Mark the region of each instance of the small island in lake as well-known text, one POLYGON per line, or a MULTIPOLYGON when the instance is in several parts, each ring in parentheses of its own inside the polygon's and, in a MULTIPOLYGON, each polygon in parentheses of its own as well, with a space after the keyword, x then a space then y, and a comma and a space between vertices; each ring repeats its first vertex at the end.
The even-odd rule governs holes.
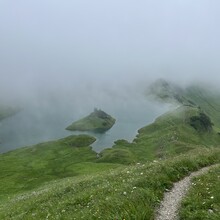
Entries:
POLYGON ((114 125, 116 120, 112 117, 103 111, 99 109, 99 111, 96 107, 93 112, 89 115, 73 123, 65 129, 67 130, 76 131, 89 131, 100 132, 100 133, 104 132, 108 130, 114 125))

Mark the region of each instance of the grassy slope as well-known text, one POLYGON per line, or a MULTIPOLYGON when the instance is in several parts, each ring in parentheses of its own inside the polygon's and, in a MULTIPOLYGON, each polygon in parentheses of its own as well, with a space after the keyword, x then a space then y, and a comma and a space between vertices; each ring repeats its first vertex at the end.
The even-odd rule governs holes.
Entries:
POLYGON ((185 92, 185 95, 188 97, 192 100, 206 112, 207 112, 209 116, 210 116, 216 127, 220 128, 220 116, 219 118, 220 112, 220 93, 207 88, 207 89, 202 88, 198 86, 189 86, 185 92))
POLYGON ((192 187, 189 192, 187 196, 182 203, 182 208, 180 214, 180 219, 185 220, 185 219, 192 220, 194 219, 201 220, 207 219, 212 220, 219 220, 220 218, 220 166, 216 167, 218 168, 213 168, 213 169, 209 171, 209 173, 202 176, 196 178, 193 182, 192 187))
POLYGON ((36 145, 32 147, 23 148, 0 155, 0 195, 0 199, 4 198, 15 193, 21 192, 33 189, 46 182, 67 177, 99 172, 110 168, 117 167, 117 165, 101 164, 93 163, 96 159, 96 153, 88 146, 95 141, 95 138, 84 135, 78 136, 70 136, 66 138, 36 145))
POLYGON ((180 153, 186 152, 197 147, 206 146, 210 147, 218 145, 220 142, 220 136, 216 130, 209 132, 197 132, 194 128, 190 126, 189 121, 191 116, 199 115, 200 110, 196 107, 182 106, 170 112, 169 112, 158 118, 156 120, 153 124, 147 126, 139 130, 139 132, 137 136, 131 144, 125 141, 117 141, 115 145, 112 149, 107 149, 101 152, 101 157, 98 161, 105 162, 115 162, 128 164, 133 162, 142 161, 147 161, 152 160, 156 158, 165 158, 173 156, 180 153))
POLYGON ((122 140, 116 142, 112 149, 107 149, 101 152, 99 161, 104 162, 109 162, 127 164, 141 160, 144 161, 152 160, 155 158, 166 158, 181 153, 186 152, 192 149, 202 146, 210 147, 219 145, 220 141, 220 117, 219 118, 220 110, 220 93, 215 93, 210 90, 196 86, 191 86, 184 90, 175 85, 170 84, 163 80, 158 80, 152 87, 150 93, 148 90, 148 94, 161 101, 174 103, 180 107, 159 117, 152 124, 140 129, 137 136, 132 143, 122 140), (200 112, 205 112, 211 119, 214 124, 212 132, 197 132, 190 124, 190 117, 194 116, 198 116, 200 112))
POLYGON ((117 141, 113 148, 104 150, 100 155, 98 161, 95 154, 88 145, 94 140, 88 137, 82 137, 77 140, 67 139, 38 145, 32 148, 25 148, 0 155, 0 174, 1 180, 0 184, 1 206, 0 215, 1 219, 8 219, 11 215, 18 219, 40 219, 52 216, 56 219, 68 219, 72 216, 76 216, 76 220, 82 217, 86 219, 97 219, 100 215, 104 219, 124 218, 131 219, 138 215, 142 219, 152 219, 154 209, 160 200, 165 189, 171 187, 172 183, 192 170, 219 161, 219 149, 204 150, 208 147, 217 146, 220 140, 218 125, 218 113, 205 102, 211 101, 215 109, 218 105, 217 98, 212 97, 216 102, 207 99, 206 93, 199 99, 197 93, 189 90, 185 97, 179 96, 188 105, 188 99, 195 101, 196 105, 181 106, 175 110, 167 113, 157 119, 154 123, 139 130, 139 134, 132 143, 122 140, 117 141), (204 108, 205 112, 209 115, 216 126, 211 132, 199 132, 190 126, 189 117, 199 115, 201 111, 196 104, 204 108), (153 165, 147 163, 157 158, 165 159, 183 153, 187 154, 174 159, 157 163, 153 165), (106 174, 102 173, 111 168, 122 167, 118 164, 135 164, 139 162, 143 165, 128 166, 125 170, 119 168, 106 174), (21 193, 30 190, 29 193, 11 200, 15 193, 21 193), (92 174, 83 178, 81 174, 92 174), (44 184, 40 190, 36 188, 44 184))
POLYGON ((144 164, 140 163, 122 168, 115 169, 108 172, 102 172, 96 175, 90 175, 86 177, 72 178, 66 178, 62 180, 52 182, 30 192, 17 196, 6 201, 0 205, 0 219, 20 219, 24 220, 35 219, 88 219, 104 219, 108 220, 117 219, 153 219, 155 209, 162 198, 164 191, 172 187, 172 183, 189 174, 190 172, 213 163, 220 162, 220 149, 209 149, 203 148, 174 158, 160 162, 153 162, 144 164))
POLYGON ((114 125, 115 121, 115 119, 111 117, 112 116, 106 114, 107 118, 106 116, 105 118, 99 117, 99 115, 94 112, 84 118, 81 119, 75 122, 66 128, 67 130, 78 131, 91 131, 89 130, 96 131, 105 131, 109 129, 114 125))
POLYGON ((155 81, 148 89, 146 92, 146 95, 153 98, 155 101, 155 99, 161 102, 177 104, 176 103, 183 105, 188 105, 195 106, 195 103, 191 100, 190 96, 186 96, 185 91, 185 90, 180 87, 179 86, 172 83, 170 83, 162 79, 158 79, 160 80, 155 81))

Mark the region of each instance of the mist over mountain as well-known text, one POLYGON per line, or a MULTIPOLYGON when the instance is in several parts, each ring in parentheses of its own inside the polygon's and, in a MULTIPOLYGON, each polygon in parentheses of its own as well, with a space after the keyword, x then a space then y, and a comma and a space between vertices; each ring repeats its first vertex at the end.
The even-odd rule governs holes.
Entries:
POLYGON ((43 133, 43 140, 54 137, 51 126, 60 136, 64 135, 63 130, 68 124, 89 114, 95 107, 103 109, 113 116, 125 120, 140 121, 146 108, 150 111, 145 115, 151 115, 138 124, 140 127, 150 122, 160 114, 164 112, 166 108, 160 104, 156 106, 146 100, 145 92, 150 84, 158 78, 164 78, 179 85, 186 87, 193 82, 217 85, 220 81, 220 66, 218 61, 220 45, 220 33, 219 28, 220 16, 217 9, 220 5, 219 1, 176 1, 172 0, 166 1, 117 1, 86 0, 68 1, 53 0, 32 2, 23 1, 17 2, 3 0, 0 4, 0 25, 1 29, 0 42, 0 108, 4 109, 11 108, 19 109, 20 113, 1 123, 1 130, 4 126, 7 132, 1 135, 0 140, 11 135, 16 136, 20 126, 23 130, 22 134, 29 132, 36 134, 43 133), (140 115, 139 119, 131 116, 140 115), (17 129, 11 130, 13 126, 17 129))
POLYGON ((98 90, 98 96, 105 89, 116 91, 125 86, 140 82, 144 84, 161 77, 184 84, 192 80, 208 81, 217 84, 220 80, 220 66, 218 61, 220 45, 220 34, 219 27, 220 17, 218 10, 220 3, 216 1, 197 0, 193 2, 189 0, 183 1, 162 1, 158 0, 154 1, 106 1, 97 0, 67 1, 54 0, 31 2, 23 1, 15 2, 4 0, 0 2, 0 19, 1 33, 0 64, 1 68, 0 73, 0 99, 4 101, 21 103, 27 100, 36 103, 46 97, 52 98, 59 96, 63 98, 70 96, 92 95, 94 90, 98 90))
POLYGON ((50 0, 24 1, 0 0, 0 180, 0 219, 126 219, 155 219, 160 207, 164 207, 162 201, 172 190, 173 185, 178 195, 172 197, 165 214, 167 219, 172 219, 169 215, 173 209, 178 219, 220 219, 220 183, 216 181, 219 177, 220 149, 220 88, 220 27, 220 0, 97 0, 50 0), (184 197, 185 186, 191 188, 184 197), (183 198, 182 203, 177 202, 179 197, 183 198), (177 180, 183 186, 178 187, 177 180), (197 173, 203 173, 199 178, 197 173), (210 171, 205 174, 203 170, 210 171))

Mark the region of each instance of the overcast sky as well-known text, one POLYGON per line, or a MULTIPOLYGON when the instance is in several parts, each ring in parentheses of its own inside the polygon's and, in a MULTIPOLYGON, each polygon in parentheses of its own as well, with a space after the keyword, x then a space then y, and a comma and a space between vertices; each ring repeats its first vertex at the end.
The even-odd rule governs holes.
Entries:
POLYGON ((64 87, 68 88, 81 86, 84 90, 90 85, 102 84, 108 86, 130 83, 134 81, 147 81, 159 77, 163 77, 184 82, 189 80, 200 79, 220 82, 220 0, 214 0, 79 0, 0 0, 0 82, 1 92, 16 93, 27 91, 33 88, 51 88, 55 90, 60 90, 64 87))

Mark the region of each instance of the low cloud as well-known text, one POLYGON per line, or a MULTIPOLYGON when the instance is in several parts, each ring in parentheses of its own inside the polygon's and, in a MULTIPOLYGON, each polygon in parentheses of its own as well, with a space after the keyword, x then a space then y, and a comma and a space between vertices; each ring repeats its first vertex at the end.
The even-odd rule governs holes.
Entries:
POLYGON ((11 100, 11 102, 20 102, 41 100, 47 96, 51 97, 86 96, 94 96, 95 92, 99 94, 107 90, 121 91, 121 89, 134 85, 146 85, 158 78, 166 78, 172 81, 184 84, 194 81, 208 81, 216 84, 220 82, 220 65, 218 59, 220 55, 220 34, 219 27, 220 17, 218 10, 220 3, 216 1, 196 0, 177 1, 173 0, 165 1, 158 0, 154 1, 115 1, 88 0, 76 1, 65 1, 55 0, 29 2, 25 1, 14 2, 3 0, 0 4, 0 20, 1 32, 0 65, 1 69, 0 94, 1 100, 11 100))

